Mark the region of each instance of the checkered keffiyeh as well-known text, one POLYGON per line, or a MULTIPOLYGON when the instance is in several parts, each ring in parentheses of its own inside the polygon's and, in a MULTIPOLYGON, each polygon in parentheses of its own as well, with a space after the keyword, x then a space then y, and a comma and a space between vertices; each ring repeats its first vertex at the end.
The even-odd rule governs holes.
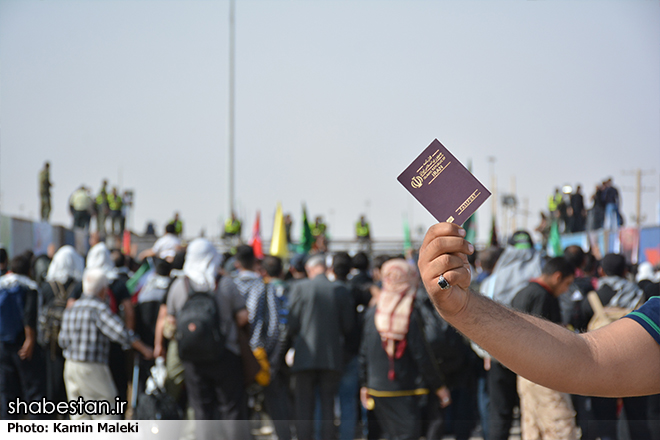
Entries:
POLYGON ((263 347, 269 354, 277 343, 278 335, 278 322, 279 318, 272 290, 267 291, 266 287, 262 279, 257 273, 250 271, 241 271, 235 276, 234 281, 239 291, 245 300, 251 329, 250 346, 253 350, 259 347, 263 347))
POLYGON ((127 329, 121 319, 116 315, 112 313, 109 306, 98 298, 83 295, 72 307, 65 310, 58 341, 63 350, 63 354, 66 359, 83 362, 108 363, 110 344, 111 340, 120 344, 127 350, 137 338, 131 330, 127 329))

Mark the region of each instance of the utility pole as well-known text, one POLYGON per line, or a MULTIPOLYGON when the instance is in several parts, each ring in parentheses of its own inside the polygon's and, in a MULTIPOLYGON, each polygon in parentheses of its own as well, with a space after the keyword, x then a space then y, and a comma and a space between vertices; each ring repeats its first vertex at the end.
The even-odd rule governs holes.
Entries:
POLYGON ((523 201, 523 207, 521 211, 518 213, 524 216, 523 227, 524 230, 528 230, 528 220, 530 215, 529 208, 529 198, 524 196, 523 201))
POLYGON ((640 168, 635 170, 622 171, 622 175, 634 175, 636 182, 634 189, 630 188, 623 188, 627 191, 635 191, 635 214, 633 219, 635 223, 636 228, 639 229, 643 220, 646 220, 642 214, 641 205, 641 196, 642 192, 650 192, 655 189, 651 187, 642 187, 642 175, 648 175, 655 174, 655 170, 651 170, 643 171, 640 168))
POLYGON ((234 212, 235 190, 234 185, 235 181, 234 170, 234 146, 235 139, 234 135, 235 125, 235 0, 230 0, 229 5, 230 9, 229 14, 229 104, 228 127, 228 180, 229 216, 234 212))

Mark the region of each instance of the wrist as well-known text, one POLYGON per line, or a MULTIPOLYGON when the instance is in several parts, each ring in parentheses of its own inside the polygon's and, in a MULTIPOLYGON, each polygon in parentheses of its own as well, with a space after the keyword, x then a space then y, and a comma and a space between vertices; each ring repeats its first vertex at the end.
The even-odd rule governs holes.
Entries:
POLYGON ((467 308, 472 294, 468 289, 464 289, 458 286, 452 286, 450 290, 439 290, 434 294, 430 294, 430 297, 436 309, 443 318, 454 317, 464 312, 467 308))

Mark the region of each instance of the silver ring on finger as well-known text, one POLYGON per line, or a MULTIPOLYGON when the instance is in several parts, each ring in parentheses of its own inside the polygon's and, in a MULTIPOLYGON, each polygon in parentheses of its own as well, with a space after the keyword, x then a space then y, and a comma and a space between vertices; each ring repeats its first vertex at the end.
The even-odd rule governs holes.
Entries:
POLYGON ((441 289, 444 290, 451 288, 451 286, 448 281, 447 281, 443 275, 440 275, 438 280, 438 284, 441 289))

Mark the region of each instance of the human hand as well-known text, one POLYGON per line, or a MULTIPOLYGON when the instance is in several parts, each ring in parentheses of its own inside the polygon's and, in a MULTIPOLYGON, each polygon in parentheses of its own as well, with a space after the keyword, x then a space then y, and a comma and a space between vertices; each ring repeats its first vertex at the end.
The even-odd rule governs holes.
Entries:
POLYGON ((452 401, 451 399, 451 395, 449 389, 445 386, 442 387, 436 391, 436 395, 437 395, 440 401, 440 404, 441 408, 445 408, 450 405, 452 401))
POLYGON ((144 346, 145 347, 141 350, 140 351, 142 354, 145 360, 151 360, 155 359, 154 352, 151 348, 144 346))
POLYGON ((433 302, 440 312, 446 315, 453 315, 459 312, 465 307, 468 297, 468 289, 471 281, 470 266, 466 256, 474 252, 474 246, 464 239, 466 231, 458 225, 451 223, 440 223, 429 227, 420 250, 418 264, 421 276, 427 292, 433 302), (451 286, 443 291, 437 283, 441 274, 451 286))
POLYGON ((361 387, 360 390, 360 400, 363 407, 368 410, 373 410, 374 405, 373 403, 373 399, 369 397, 368 391, 368 387, 361 387))
POLYGON ((154 350, 150 347, 148 346, 138 339, 133 342, 132 347, 136 350, 140 352, 145 360, 150 360, 154 359, 154 350))
POLYGON ((21 348, 18 352, 19 358, 22 360, 31 360, 33 354, 35 343, 34 339, 26 338, 21 348))
POLYGON ((163 357, 165 357, 166 353, 166 352, 164 349, 162 344, 155 344, 154 351, 153 349, 153 354, 154 358, 163 357))

